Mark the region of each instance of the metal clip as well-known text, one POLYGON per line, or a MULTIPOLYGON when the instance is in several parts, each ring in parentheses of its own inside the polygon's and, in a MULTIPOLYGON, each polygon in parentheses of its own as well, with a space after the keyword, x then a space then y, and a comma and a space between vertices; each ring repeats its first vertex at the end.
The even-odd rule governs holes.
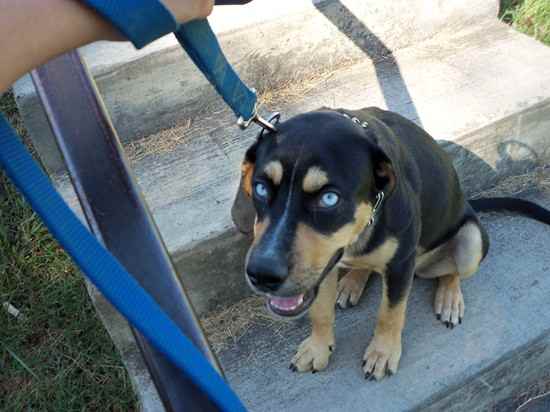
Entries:
POLYGON ((259 125, 262 129, 266 129, 272 132, 277 132, 277 128, 275 126, 272 122, 275 117, 277 121, 280 117, 280 113, 276 113, 271 116, 269 120, 266 120, 259 115, 256 108, 254 113, 252 117, 248 120, 244 120, 242 116, 239 117, 237 121, 237 125, 244 130, 253 122, 259 125))
POLYGON ((374 223, 375 217, 378 211, 378 210, 382 203, 385 195, 383 191, 377 193, 375 205, 373 207, 371 216, 367 225, 368 226, 372 225, 374 223))

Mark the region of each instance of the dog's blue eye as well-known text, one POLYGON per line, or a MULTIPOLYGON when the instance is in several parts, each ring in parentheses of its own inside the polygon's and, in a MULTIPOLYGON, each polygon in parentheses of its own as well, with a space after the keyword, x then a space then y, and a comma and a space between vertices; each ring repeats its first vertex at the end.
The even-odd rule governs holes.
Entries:
POLYGON ((257 196, 261 199, 263 199, 267 198, 268 194, 268 192, 266 186, 262 183, 256 183, 255 186, 255 192, 257 196))
POLYGON ((338 202, 340 198, 338 194, 334 192, 326 192, 321 196, 320 201, 320 206, 323 207, 327 208, 335 206, 338 202))

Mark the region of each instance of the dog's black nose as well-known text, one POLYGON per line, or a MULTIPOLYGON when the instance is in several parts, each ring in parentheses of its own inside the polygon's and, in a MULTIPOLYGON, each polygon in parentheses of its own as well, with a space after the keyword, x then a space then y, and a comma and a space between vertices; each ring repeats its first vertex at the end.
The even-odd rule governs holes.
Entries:
POLYGON ((246 270, 251 283, 260 290, 267 292, 272 292, 278 289, 286 279, 288 276, 288 267, 284 259, 281 259, 274 256, 269 256, 256 254, 252 253, 248 262, 246 270))

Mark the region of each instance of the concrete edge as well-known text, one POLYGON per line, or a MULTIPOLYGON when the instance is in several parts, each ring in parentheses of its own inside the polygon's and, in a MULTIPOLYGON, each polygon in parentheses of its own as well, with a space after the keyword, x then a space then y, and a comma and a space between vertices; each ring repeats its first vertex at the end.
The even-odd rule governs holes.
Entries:
POLYGON ((516 393, 518 386, 529 384, 548 375, 550 367, 550 329, 537 338, 520 348, 512 351, 502 359, 498 360, 478 374, 475 378, 463 384, 449 388, 442 393, 436 395, 414 410, 420 412, 434 412, 445 411, 449 412, 470 411, 489 411, 498 402, 516 393))

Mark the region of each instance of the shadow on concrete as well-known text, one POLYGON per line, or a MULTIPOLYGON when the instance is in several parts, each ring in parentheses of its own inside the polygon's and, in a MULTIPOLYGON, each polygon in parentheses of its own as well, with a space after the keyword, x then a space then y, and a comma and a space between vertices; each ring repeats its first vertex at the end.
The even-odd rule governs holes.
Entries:
POLYGON ((345 35, 373 62, 378 82, 388 109, 399 113, 421 126, 422 122, 403 78, 398 64, 391 50, 359 19, 340 1, 328 2, 314 3, 314 5, 339 31, 345 35))

